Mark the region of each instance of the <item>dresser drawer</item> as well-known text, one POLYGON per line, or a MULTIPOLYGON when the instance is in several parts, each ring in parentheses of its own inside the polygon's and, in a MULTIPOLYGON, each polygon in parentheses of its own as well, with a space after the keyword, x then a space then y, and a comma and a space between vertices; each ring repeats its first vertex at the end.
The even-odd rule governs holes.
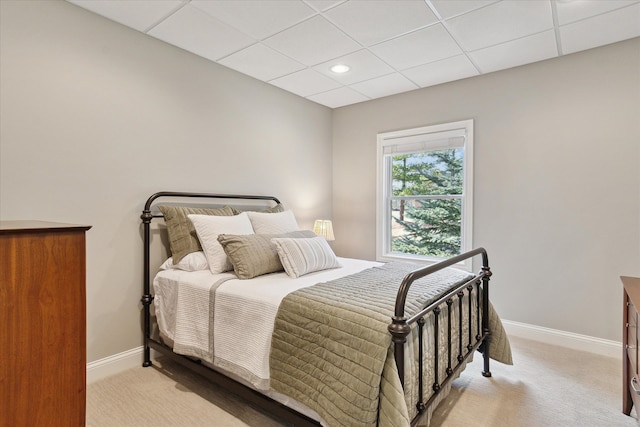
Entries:
POLYGON ((627 323, 634 326, 635 328, 637 325, 637 310, 636 308, 631 301, 627 301, 627 323))
POLYGON ((634 375, 638 374, 638 337, 637 318, 638 316, 634 305, 628 300, 627 305, 628 309, 626 326, 627 344, 627 353, 630 363, 631 370, 630 374, 634 375))
POLYGON ((627 349, 627 356, 629 359, 630 364, 631 362, 631 373, 637 373, 638 371, 638 349, 634 346, 630 345, 627 349))

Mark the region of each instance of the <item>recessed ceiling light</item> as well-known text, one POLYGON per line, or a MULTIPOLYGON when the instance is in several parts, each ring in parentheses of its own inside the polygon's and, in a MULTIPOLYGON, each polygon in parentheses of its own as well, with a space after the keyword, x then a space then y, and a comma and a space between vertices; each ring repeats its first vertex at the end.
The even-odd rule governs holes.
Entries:
POLYGON ((348 72, 350 69, 351 68, 347 65, 343 64, 336 64, 331 67, 330 70, 335 73, 340 74, 348 72))

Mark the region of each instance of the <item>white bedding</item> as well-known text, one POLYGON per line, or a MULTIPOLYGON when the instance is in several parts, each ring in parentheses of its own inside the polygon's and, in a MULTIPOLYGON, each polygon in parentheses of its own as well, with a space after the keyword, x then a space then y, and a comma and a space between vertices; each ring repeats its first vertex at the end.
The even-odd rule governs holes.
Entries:
POLYGON ((197 357, 238 376, 260 390, 267 390, 269 379, 269 353, 274 321, 281 300, 289 293, 298 289, 358 272, 381 263, 345 258, 338 258, 343 267, 312 273, 293 280, 283 272, 266 275, 247 280, 238 280, 233 273, 212 274, 208 271, 188 272, 177 270, 166 270, 158 272, 153 282, 155 297, 154 302, 158 324, 161 334, 172 342, 176 353, 197 357), (219 281, 223 282, 216 288, 214 295, 209 291, 219 281), (213 335, 210 330, 210 320, 213 313, 213 335))

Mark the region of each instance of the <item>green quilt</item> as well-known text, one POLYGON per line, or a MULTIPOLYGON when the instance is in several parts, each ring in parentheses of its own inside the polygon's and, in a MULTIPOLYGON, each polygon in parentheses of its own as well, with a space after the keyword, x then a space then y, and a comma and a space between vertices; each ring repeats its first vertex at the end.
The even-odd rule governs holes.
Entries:
MULTIPOLYGON (((315 411, 331 426, 408 426, 415 410, 405 404, 405 393, 401 387, 391 349, 391 337, 387 329, 393 312, 398 285, 406 274, 418 268, 416 264, 390 263, 369 269, 356 274, 293 292, 282 301, 275 323, 270 358, 271 388, 303 403, 315 411)), ((412 286, 407 299, 406 310, 407 317, 418 311, 454 285, 469 279, 469 274, 455 269, 447 269, 416 281, 412 286)))

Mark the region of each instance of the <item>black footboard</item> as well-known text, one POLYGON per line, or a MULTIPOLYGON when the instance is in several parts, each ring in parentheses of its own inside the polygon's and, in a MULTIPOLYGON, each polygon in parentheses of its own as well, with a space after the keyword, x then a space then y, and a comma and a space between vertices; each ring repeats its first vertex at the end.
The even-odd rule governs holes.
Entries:
POLYGON ((405 353, 407 338, 414 323, 418 326, 418 400, 415 404, 418 412, 413 421, 416 422, 446 384, 456 378, 459 371, 476 349, 482 350, 484 359, 483 376, 491 377, 489 366, 489 349, 488 344, 491 334, 489 326, 489 281, 492 274, 488 264, 488 256, 485 248, 478 248, 473 250, 417 270, 407 275, 401 283, 396 300, 394 316, 388 328, 394 344, 394 355, 401 382, 404 388, 405 374, 405 353), (478 255, 482 255, 482 270, 471 279, 455 287, 419 312, 409 318, 405 317, 405 304, 410 287, 416 280, 478 255), (433 392, 428 399, 424 398, 424 373, 423 360, 424 338, 423 331, 426 315, 434 315, 435 335, 433 344, 435 357, 435 380, 431 387, 433 392), (439 325, 441 321, 447 322, 447 360, 446 377, 438 379, 439 371, 439 325), (452 309, 453 304, 458 304, 458 337, 452 337, 452 309), (468 334, 467 345, 463 348, 463 330, 462 325, 465 319, 468 323, 468 334), (476 289, 476 314, 472 312, 472 302, 474 285, 476 289), (453 342, 455 338, 458 342, 458 354, 452 354, 453 342), (468 298, 468 311, 465 316, 462 299, 468 298), (446 306, 446 319, 440 320, 442 306, 446 306), (474 317, 477 322, 476 335, 472 336, 474 317))

